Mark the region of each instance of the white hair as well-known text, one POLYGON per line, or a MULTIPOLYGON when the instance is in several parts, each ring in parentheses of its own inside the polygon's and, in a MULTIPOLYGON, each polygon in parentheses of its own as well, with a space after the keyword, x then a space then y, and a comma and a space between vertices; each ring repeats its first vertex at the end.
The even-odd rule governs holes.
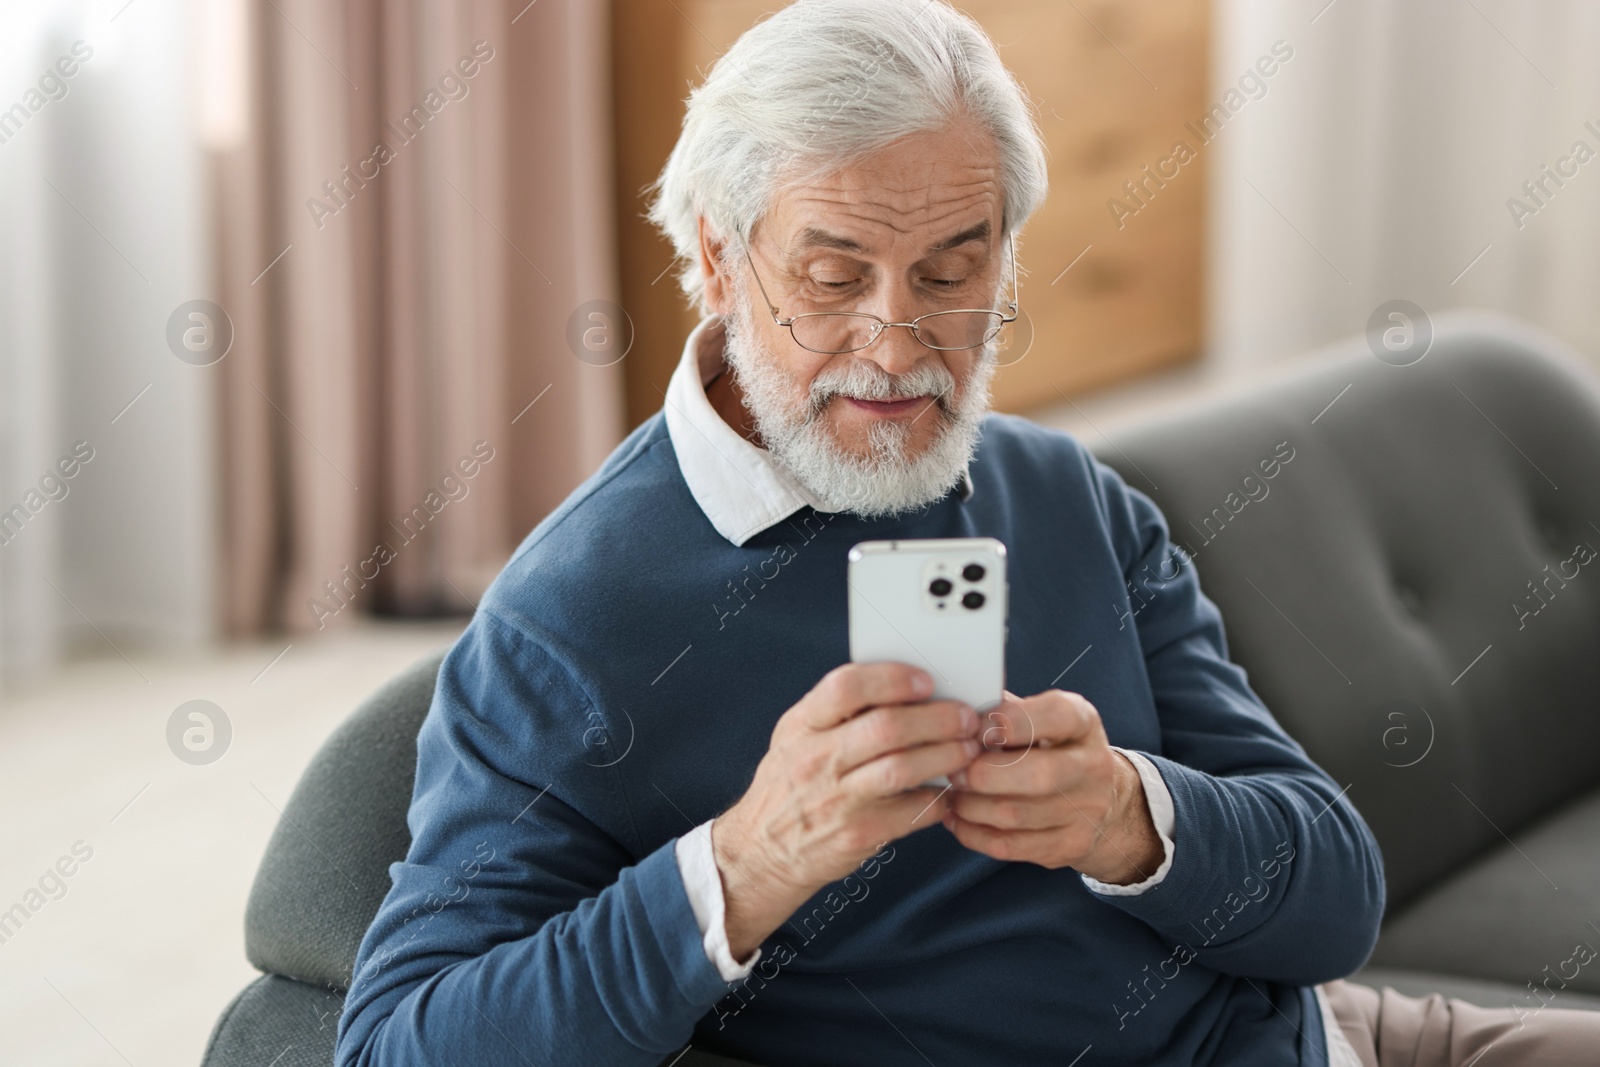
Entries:
POLYGON ((965 113, 990 132, 998 145, 1003 206, 1000 239, 1017 231, 1045 199, 1048 184, 1045 147, 1030 102, 980 25, 942 0, 799 0, 748 29, 713 65, 704 83, 689 95, 682 132, 658 180, 648 217, 669 237, 682 264, 677 279, 691 303, 708 313, 699 263, 698 219, 703 216, 715 237, 747 239, 784 184, 821 178, 908 135, 942 129, 965 113))

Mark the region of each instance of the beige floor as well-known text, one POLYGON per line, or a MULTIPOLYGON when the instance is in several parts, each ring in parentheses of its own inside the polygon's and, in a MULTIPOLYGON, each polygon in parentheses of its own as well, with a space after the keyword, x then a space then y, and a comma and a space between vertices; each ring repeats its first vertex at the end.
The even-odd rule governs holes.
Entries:
POLYGON ((0 705, 0 913, 18 903, 60 857, 92 849, 92 856, 64 880, 66 893, 43 904, 0 948, 0 1064, 157 1067, 198 1064, 212 1025, 226 1004, 255 974, 243 955, 242 917, 253 874, 281 807, 319 743, 366 694, 406 665, 452 640, 462 624, 365 624, 344 633, 296 642, 274 663, 288 641, 246 645, 187 660, 132 656, 134 666, 116 656, 84 662, 0 705), (166 721, 176 706, 197 697, 213 701, 228 714, 234 733, 226 755, 207 767, 184 764, 166 746, 166 721))

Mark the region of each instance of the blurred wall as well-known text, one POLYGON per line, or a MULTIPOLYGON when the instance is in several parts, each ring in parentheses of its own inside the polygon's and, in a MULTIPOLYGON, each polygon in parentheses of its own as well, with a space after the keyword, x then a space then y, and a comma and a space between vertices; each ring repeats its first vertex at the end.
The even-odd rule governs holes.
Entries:
POLYGON ((1290 4, 1260 0, 1218 0, 1213 78, 1216 93, 1235 82, 1276 39, 1290 43, 1295 55, 1217 140, 1211 205, 1210 282, 1211 359, 1231 373, 1248 371, 1360 331, 1379 303, 1404 297, 1430 312, 1457 305, 1489 306, 1526 318, 1569 342, 1600 364, 1600 157, 1581 164, 1571 158, 1576 141, 1600 153, 1600 5, 1587 0, 1470 0, 1307 0, 1290 4), (1541 173, 1566 158, 1568 175, 1559 186, 1541 173), (1523 185, 1542 181, 1541 207, 1523 185), (1527 216, 1507 204, 1514 198, 1537 211, 1527 216))
POLYGON ((66 1, 7 4, 0 33, 0 109, 19 104, 0 151, 0 512, 20 506, 29 514, 0 547, 0 681, 46 666, 75 643, 109 655, 132 635, 190 645, 214 632, 214 519, 212 426, 204 382, 165 347, 166 323, 175 307, 206 289, 204 161, 195 131, 194 11, 188 3, 149 3, 130 8, 66 1), (79 444, 93 458, 62 479, 57 466, 79 444), (50 71, 75 68, 60 97, 50 71))

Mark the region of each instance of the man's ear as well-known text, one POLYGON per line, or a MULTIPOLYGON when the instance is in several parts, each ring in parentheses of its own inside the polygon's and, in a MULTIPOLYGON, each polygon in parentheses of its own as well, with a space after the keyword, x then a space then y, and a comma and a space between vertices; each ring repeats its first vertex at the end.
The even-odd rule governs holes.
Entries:
POLYGON ((705 302, 714 314, 727 315, 733 307, 733 292, 731 287, 735 282, 721 270, 718 257, 726 244, 712 238, 705 216, 698 218, 699 260, 705 291, 705 302))

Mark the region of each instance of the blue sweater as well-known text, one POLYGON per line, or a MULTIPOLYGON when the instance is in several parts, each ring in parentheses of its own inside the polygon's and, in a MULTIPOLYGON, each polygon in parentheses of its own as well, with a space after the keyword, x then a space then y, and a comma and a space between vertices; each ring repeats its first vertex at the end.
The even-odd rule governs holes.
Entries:
POLYGON ((687 1044, 764 1064, 1069 1064, 1095 1065, 1324 1064, 1325 1038, 1311 985, 1357 970, 1375 944, 1384 895, 1381 858, 1369 829, 1333 783, 1277 725, 1226 653, 1220 613, 1198 588, 1193 560, 1175 553, 1159 509, 1070 437, 1011 416, 989 415, 971 471, 973 496, 955 494, 913 516, 876 522, 804 509, 737 547, 717 533, 688 491, 660 412, 629 435, 598 471, 524 540, 446 659, 420 736, 409 852, 360 948, 337 1038, 339 1066, 509 1063, 655 1065, 687 1044), (1097 895, 1071 870, 995 860, 964 848, 939 824, 889 844, 849 876, 819 892, 768 939, 752 977, 730 987, 708 959, 675 861, 675 838, 734 803, 748 786, 777 718, 830 669, 847 660, 846 551, 861 539, 996 536, 1008 546, 1010 599, 1007 688, 1028 695, 1056 685, 1083 693, 1100 711, 1110 743, 1149 754, 1173 796, 1175 859, 1165 879, 1140 895, 1097 895))

